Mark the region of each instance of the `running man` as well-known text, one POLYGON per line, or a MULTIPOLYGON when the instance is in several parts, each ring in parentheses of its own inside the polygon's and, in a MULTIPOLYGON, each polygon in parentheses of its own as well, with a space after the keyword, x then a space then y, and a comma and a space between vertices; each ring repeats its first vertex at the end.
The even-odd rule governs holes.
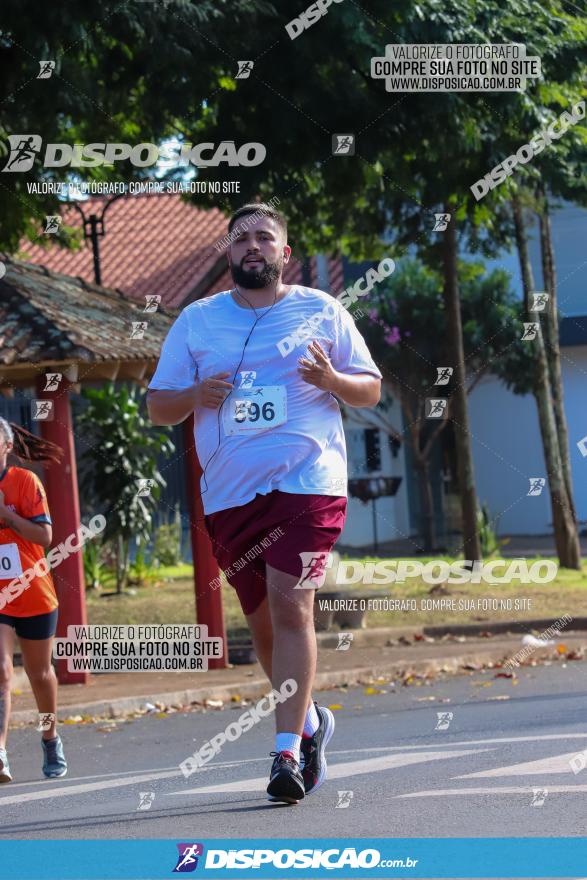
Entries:
POLYGON ((148 403, 151 420, 158 425, 179 424, 194 412, 196 450, 203 469, 201 487, 206 526, 217 562, 238 595, 259 662, 276 690, 288 679, 295 679, 298 691, 277 706, 274 760, 267 791, 270 799, 295 803, 320 786, 326 777, 325 748, 334 731, 333 713, 311 701, 317 650, 313 616, 314 590, 322 584, 327 557, 343 529, 346 516, 347 463, 344 436, 338 398, 352 407, 373 407, 380 399, 381 375, 349 313, 331 295, 316 289, 282 283, 283 269, 291 254, 284 217, 269 205, 248 204, 230 217, 228 260, 235 288, 195 301, 181 312, 164 342, 157 370, 149 386, 148 403), (296 341, 309 320, 314 328, 301 346, 296 341))
POLYGON ((52 664, 52 650, 58 615, 58 602, 51 575, 34 576, 24 591, 17 578, 44 558, 44 549, 50 547, 52 539, 52 527, 46 496, 40 479, 29 469, 6 465, 11 452, 21 461, 51 462, 58 463, 62 455, 61 448, 30 433, 21 427, 0 418, 0 784, 12 781, 6 749, 6 744, 10 711, 15 635, 19 638, 24 668, 31 685, 42 723, 43 774, 48 778, 64 776, 67 771, 62 742, 56 731, 57 693, 57 680, 52 664))

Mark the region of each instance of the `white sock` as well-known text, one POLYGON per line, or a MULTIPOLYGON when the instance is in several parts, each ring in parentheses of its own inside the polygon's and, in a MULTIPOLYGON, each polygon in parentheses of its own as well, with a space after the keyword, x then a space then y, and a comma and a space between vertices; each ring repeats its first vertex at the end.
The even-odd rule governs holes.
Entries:
POLYGON ((316 708, 313 702, 312 702, 307 712, 304 724, 303 733, 303 737, 311 737, 319 727, 320 721, 316 708))
POLYGON ((284 732, 276 734, 275 747, 275 752, 287 751, 291 752, 298 763, 300 762, 300 756, 301 736, 293 733, 284 732))

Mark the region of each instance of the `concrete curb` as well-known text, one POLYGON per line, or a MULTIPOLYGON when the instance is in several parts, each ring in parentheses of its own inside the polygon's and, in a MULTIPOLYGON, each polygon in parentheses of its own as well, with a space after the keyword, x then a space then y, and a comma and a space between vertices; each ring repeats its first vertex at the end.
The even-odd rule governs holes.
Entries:
MULTIPOLYGON (((105 716, 115 718, 144 708, 145 703, 161 703, 178 707, 203 702, 207 699, 220 699, 228 703, 233 696, 254 700, 269 692, 270 688, 265 678, 243 680, 229 685, 216 685, 212 682, 199 688, 189 689, 82 703, 65 707, 58 714, 58 721, 76 715, 105 716)), ((315 690, 324 690, 344 684, 355 685, 366 679, 388 674, 416 674, 423 675, 444 672, 455 672, 468 665, 481 667, 491 663, 499 662, 509 655, 502 646, 492 648, 488 643, 487 647, 466 651, 456 656, 444 656, 395 661, 385 660, 373 665, 355 667, 338 671, 318 672, 315 679, 315 690)), ((37 710, 22 710, 11 713, 11 723, 28 723, 37 721, 38 715, 37 710)), ((548 656, 552 649, 536 649, 534 657, 548 656)))

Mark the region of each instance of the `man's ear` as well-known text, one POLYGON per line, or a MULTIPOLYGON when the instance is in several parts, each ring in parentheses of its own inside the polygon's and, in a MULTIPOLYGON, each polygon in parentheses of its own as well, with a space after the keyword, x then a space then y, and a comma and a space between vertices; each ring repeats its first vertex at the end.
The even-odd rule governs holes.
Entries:
POLYGON ((284 264, 288 263, 292 252, 292 248, 289 245, 285 244, 283 250, 283 256, 284 264))

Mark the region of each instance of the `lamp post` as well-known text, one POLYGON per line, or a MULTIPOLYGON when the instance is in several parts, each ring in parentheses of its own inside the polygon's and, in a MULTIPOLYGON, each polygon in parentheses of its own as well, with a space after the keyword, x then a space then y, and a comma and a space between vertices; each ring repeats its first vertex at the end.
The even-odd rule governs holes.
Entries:
POLYGON ((114 196, 107 200, 99 216, 93 213, 86 217, 80 205, 76 200, 73 204, 81 215, 83 223, 84 239, 91 241, 92 245, 94 268, 95 283, 101 286, 101 272, 99 242, 99 237, 103 237, 106 231, 105 229, 104 220, 107 210, 113 202, 122 197, 122 193, 114 196))

